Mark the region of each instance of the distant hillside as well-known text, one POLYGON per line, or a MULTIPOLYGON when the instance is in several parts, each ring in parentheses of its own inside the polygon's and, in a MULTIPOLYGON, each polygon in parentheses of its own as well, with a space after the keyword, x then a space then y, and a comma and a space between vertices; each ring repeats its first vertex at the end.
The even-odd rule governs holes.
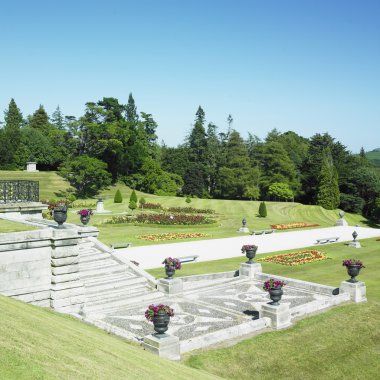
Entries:
POLYGON ((377 148, 371 151, 366 153, 366 155, 367 159, 375 165, 378 166, 380 166, 380 148, 377 148))

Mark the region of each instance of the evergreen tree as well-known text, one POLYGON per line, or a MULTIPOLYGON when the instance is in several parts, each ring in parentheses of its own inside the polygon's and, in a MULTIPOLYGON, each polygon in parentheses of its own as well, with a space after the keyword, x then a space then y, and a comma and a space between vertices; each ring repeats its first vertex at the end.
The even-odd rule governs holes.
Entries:
POLYGON ((51 126, 49 122, 49 118, 47 113, 42 105, 39 106, 39 107, 29 119, 29 127, 36 129, 40 131, 46 135, 48 135, 51 129, 51 126))
POLYGON ((59 105, 58 105, 56 109, 53 113, 51 117, 51 121, 54 126, 60 130, 65 130, 65 120, 64 116, 61 111, 59 105))
POLYGON ((135 201, 130 201, 128 206, 129 208, 130 210, 131 208, 131 212, 133 215, 133 211, 137 208, 137 205, 135 201))
POLYGON ((146 205, 146 199, 143 197, 141 197, 139 201, 140 206, 143 210, 145 203, 146 205))
POLYGON ((119 189, 117 189, 117 190, 114 197, 114 203, 122 203, 123 200, 122 195, 119 189))
POLYGON ((130 197, 130 201, 134 201, 132 202, 137 203, 138 200, 135 190, 133 190, 130 197))
POLYGON ((338 175, 333 163, 331 155, 331 151, 329 149, 325 149, 323 153, 321 171, 319 178, 319 183, 317 195, 317 203, 324 208, 331 210, 335 209, 339 206, 340 202, 340 196, 338 180, 338 175))
POLYGON ((266 205, 264 201, 262 201, 259 206, 259 213, 260 217, 264 217, 263 218, 267 216, 267 210, 266 205))
POLYGON ((133 99, 132 93, 130 93, 128 99, 128 103, 126 107, 126 117, 127 121, 132 123, 135 124, 139 121, 138 120, 137 108, 135 104, 134 97, 133 99))
MULTIPOLYGON (((1 144, 0 153, 1 154, 0 159, 1 164, 5 165, 9 168, 14 168, 16 164, 18 151, 21 141, 21 128, 23 121, 22 115, 13 98, 12 98, 8 106, 8 110, 4 112, 5 125, 4 126, 1 144)), ((24 161, 23 165, 26 163, 24 161)))

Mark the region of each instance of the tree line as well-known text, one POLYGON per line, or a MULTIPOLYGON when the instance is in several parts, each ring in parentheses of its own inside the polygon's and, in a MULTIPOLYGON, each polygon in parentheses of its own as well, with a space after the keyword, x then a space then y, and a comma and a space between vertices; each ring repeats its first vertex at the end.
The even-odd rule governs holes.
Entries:
POLYGON ((83 117, 64 116, 58 107, 50 117, 42 105, 32 114, 24 118, 14 99, 10 101, 8 108, 4 113, 4 122, 0 131, 0 169, 23 169, 27 161, 37 161, 40 170, 56 170, 70 182, 80 197, 93 196, 109 184, 121 181, 135 189, 159 195, 171 195, 194 196, 203 198, 296 201, 306 204, 318 204, 327 209, 341 208, 346 211, 360 213, 368 218, 380 219, 380 179, 378 173, 367 159, 363 147, 359 155, 354 155, 343 145, 327 133, 305 138, 291 131, 282 133, 273 128, 263 140, 251 132, 245 139, 233 127, 233 118, 228 114, 226 131, 220 131, 216 125, 206 121, 206 114, 200 105, 197 110, 192 128, 181 144, 176 147, 169 147, 158 143, 156 132, 158 125, 151 114, 138 111, 131 93, 126 104, 122 104, 115 98, 104 98, 96 102, 86 102, 83 117))

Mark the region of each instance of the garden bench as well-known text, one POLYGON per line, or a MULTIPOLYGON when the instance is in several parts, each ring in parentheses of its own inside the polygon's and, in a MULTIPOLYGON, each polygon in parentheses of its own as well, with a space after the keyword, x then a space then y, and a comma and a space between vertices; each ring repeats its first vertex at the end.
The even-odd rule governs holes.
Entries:
POLYGON ((179 259, 181 263, 192 262, 192 261, 196 261, 196 259, 200 256, 198 255, 191 255, 189 256, 180 257, 176 258, 179 259))
POLYGON ((269 229, 271 230, 261 230, 253 231, 251 235, 254 236, 252 235, 257 235, 268 234, 272 233, 276 230, 272 229, 269 229))
POLYGON ((338 241, 339 239, 339 237, 331 237, 329 238, 323 238, 317 239, 315 244, 320 244, 333 243, 338 241))
POLYGON ((113 243, 109 246, 113 249, 123 248, 127 248, 131 246, 133 244, 130 242, 119 242, 117 243, 113 243))

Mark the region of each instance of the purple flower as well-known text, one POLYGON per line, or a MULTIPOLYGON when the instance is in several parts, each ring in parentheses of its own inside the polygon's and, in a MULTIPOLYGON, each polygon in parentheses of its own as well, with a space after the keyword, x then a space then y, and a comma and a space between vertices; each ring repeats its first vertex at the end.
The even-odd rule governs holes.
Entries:
POLYGON ((285 282, 281 280, 277 280, 273 278, 269 278, 271 279, 265 281, 263 285, 263 289, 267 291, 268 291, 271 289, 279 289, 286 284, 285 282))
POLYGON ((78 214, 81 216, 86 217, 92 215, 93 215, 93 211, 90 209, 83 209, 79 211, 77 211, 77 215, 78 214))
POLYGON ((145 316, 149 321, 153 321, 153 318, 159 314, 167 313, 166 314, 170 316, 168 317, 173 317, 174 315, 174 310, 170 307, 168 305, 160 304, 157 305, 151 304, 145 312, 145 316))
POLYGON ((364 264, 359 260, 353 259, 347 259, 343 261, 342 265, 347 267, 352 266, 358 266, 360 268, 365 268, 364 264))
POLYGON ((181 269, 182 265, 180 260, 176 258, 166 257, 162 263, 163 264, 165 264, 165 266, 172 266, 176 268, 174 269, 181 269))

